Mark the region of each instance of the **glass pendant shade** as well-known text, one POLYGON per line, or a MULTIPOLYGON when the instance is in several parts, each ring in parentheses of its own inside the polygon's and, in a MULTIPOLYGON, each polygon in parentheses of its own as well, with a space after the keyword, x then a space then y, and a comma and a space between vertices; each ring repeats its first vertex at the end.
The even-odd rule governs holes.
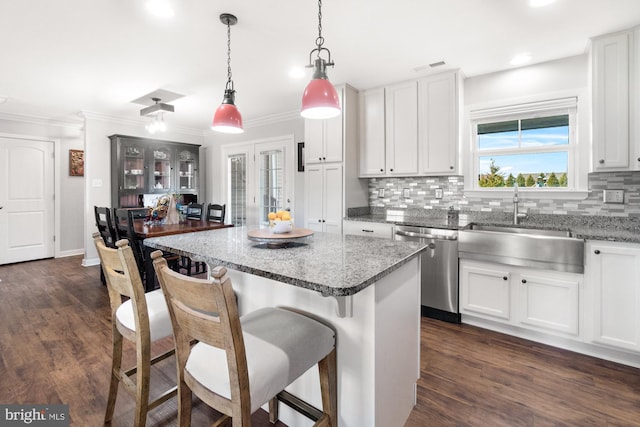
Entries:
POLYGON ((234 91, 225 90, 225 95, 222 104, 217 109, 214 114, 211 128, 215 131, 223 133, 242 133, 244 132, 241 115, 234 102, 234 91))
POLYGON ((324 78, 314 78, 307 86, 303 94, 301 115, 306 118, 313 119, 326 119, 338 116, 341 112, 339 98, 336 90, 330 82, 324 78))

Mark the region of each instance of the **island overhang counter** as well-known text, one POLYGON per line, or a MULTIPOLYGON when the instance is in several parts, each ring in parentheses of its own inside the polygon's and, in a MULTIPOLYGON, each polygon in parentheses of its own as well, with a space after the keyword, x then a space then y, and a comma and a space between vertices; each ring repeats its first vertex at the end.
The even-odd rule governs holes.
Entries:
MULTIPOLYGON (((332 326, 336 332, 338 363, 338 403, 339 425, 345 427, 374 426, 403 426, 415 403, 417 380, 420 374, 420 270, 419 255, 427 247, 417 242, 406 242, 358 236, 317 233, 302 243, 296 242, 285 248, 274 249, 247 239, 247 229, 241 226, 225 229, 146 239, 143 243, 149 247, 168 251, 207 263, 209 269, 221 265, 227 267, 236 294, 241 315, 265 306, 279 306, 302 312, 332 326)), ((311 369, 286 389, 321 408, 321 402, 317 370, 311 369)), ((312 422, 281 404, 280 419, 289 426, 310 426, 312 422)))

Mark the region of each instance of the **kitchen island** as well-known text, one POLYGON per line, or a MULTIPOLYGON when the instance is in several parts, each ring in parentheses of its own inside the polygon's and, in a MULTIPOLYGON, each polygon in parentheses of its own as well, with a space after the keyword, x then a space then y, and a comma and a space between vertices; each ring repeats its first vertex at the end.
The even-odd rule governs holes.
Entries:
MULTIPOLYGON (((266 306, 286 307, 306 313, 330 324, 337 331, 338 371, 338 403, 339 425, 345 427, 374 426, 403 426, 415 403, 416 382, 420 374, 419 358, 420 346, 420 253, 426 246, 420 243, 318 233, 303 241, 291 243, 287 248, 269 249, 266 244, 248 240, 246 227, 235 227, 226 229, 146 239, 145 245, 179 254, 206 263, 211 268, 222 264, 227 268, 238 297, 241 315, 266 306)), ((320 408, 321 402, 317 370, 312 369, 286 389, 320 408)), ((280 418, 289 426, 310 426, 312 422, 280 404, 280 418)))

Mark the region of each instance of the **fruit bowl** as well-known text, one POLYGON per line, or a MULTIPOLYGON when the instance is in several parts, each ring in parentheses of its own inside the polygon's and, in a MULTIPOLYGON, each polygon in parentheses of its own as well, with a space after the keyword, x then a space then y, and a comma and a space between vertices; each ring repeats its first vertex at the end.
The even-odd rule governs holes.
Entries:
POLYGON ((277 234, 287 233, 293 231, 293 220, 275 220, 268 222, 271 229, 272 233, 277 234))

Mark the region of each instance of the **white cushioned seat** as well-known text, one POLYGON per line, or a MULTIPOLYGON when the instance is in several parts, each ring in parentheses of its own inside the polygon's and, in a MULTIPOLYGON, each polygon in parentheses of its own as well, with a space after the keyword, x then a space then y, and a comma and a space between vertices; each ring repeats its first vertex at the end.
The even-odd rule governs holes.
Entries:
MULTIPOLYGON (((170 316, 164 295, 161 289, 158 289, 145 294, 149 320, 150 332, 150 339, 153 341, 172 335, 172 326, 170 316)), ((135 327, 134 312, 131 300, 126 300, 116 311, 117 320, 124 326, 130 330, 135 331, 135 327)))
MULTIPOLYGON (((241 322, 246 353, 251 399, 251 413, 256 410, 331 352, 335 345, 335 333, 331 328, 301 314, 278 308, 263 308, 241 317, 241 322)), ((185 369, 199 382, 205 387, 226 398, 231 398, 226 355, 225 351, 203 343, 198 343, 191 350, 185 369)))

